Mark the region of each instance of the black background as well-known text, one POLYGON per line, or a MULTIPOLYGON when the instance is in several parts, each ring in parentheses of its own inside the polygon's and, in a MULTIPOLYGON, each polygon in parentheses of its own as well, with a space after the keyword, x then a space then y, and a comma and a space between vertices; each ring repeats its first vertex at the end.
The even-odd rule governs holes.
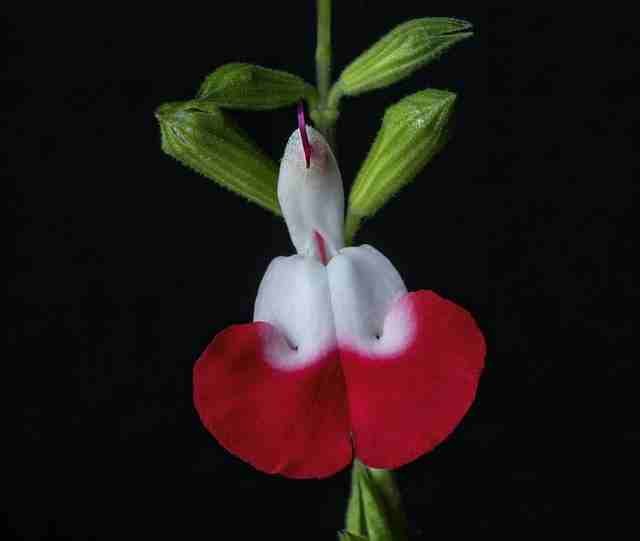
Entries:
MULTIPOLYGON (((8 179, 14 181, 8 207, 15 229, 15 255, 8 285, 11 318, 5 385, 20 431, 8 444, 18 452, 7 464, 12 472, 9 525, 19 538, 104 539, 167 534, 174 538, 236 539, 260 532, 260 539, 332 539, 343 524, 349 470, 324 481, 297 481, 264 475, 225 452, 201 426, 191 402, 191 372, 194 361, 215 333, 230 324, 250 320, 258 283, 271 258, 293 252, 283 222, 186 169, 162 153, 153 110, 163 102, 191 98, 203 78, 222 62, 241 61, 287 70, 314 81, 315 14, 312 2, 237 3, 218 8, 213 2, 206 7, 186 4, 146 11, 104 4, 10 15, 3 105, 7 128, 8 179)), ((630 131, 637 98, 631 88, 638 42, 620 14, 613 21, 596 14, 549 14, 511 10, 439 11, 429 5, 397 1, 389 5, 361 2, 337 3, 334 12, 335 74, 375 39, 406 19, 428 15, 458 16, 474 23, 477 35, 452 49, 444 58, 391 88, 344 101, 338 128, 341 166, 347 189, 376 133, 384 107, 426 86, 454 90, 460 96, 455 137, 416 181, 363 228, 358 240, 376 246, 396 264, 409 289, 434 289, 474 312, 489 341, 487 366, 475 405, 451 438, 432 452, 397 472, 414 536, 425 539, 440 533, 556 531, 557 524, 578 527, 567 515, 580 492, 600 510, 582 521, 591 524, 607 501, 616 500, 631 472, 626 465, 638 440, 632 357, 622 346, 630 339, 637 291, 631 266, 631 217, 636 189, 632 184, 630 131), (610 493, 595 487, 601 477, 614 482, 610 493)), ((296 122, 293 109, 235 115, 236 120, 277 160, 296 122)))

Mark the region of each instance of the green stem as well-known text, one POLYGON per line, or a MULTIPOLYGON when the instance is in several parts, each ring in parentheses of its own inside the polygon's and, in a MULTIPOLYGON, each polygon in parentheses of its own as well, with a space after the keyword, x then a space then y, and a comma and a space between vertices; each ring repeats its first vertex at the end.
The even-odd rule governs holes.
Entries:
POLYGON ((315 56, 317 80, 320 102, 325 106, 327 101, 329 92, 331 73, 331 21, 332 11, 331 0, 317 0, 317 44, 315 56))
POLYGON ((315 56, 316 64, 316 74, 319 98, 316 108, 311 111, 311 116, 318 129, 325 137, 335 152, 335 125, 338 116, 337 103, 334 92, 330 93, 332 60, 331 49, 331 30, 332 8, 331 0, 317 0, 317 43, 315 56))

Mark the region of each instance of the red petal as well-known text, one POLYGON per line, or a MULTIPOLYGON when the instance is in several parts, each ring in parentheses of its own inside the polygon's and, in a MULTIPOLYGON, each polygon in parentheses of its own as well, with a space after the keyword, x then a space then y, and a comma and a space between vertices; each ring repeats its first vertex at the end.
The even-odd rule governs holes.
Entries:
POLYGON ((217 335, 194 366, 194 403, 204 425, 226 449, 262 471, 297 478, 328 477, 351 463, 352 455, 344 380, 336 352, 330 353, 305 368, 286 371, 274 368, 264 357, 264 345, 272 340, 283 340, 277 329, 267 322, 231 326, 217 335))
POLYGON ((392 308, 389 317, 398 317, 408 313, 415 326, 415 334, 405 349, 397 354, 384 358, 374 358, 363 352, 342 349, 340 353, 348 389, 349 406, 356 454, 364 463, 372 467, 391 469, 404 465, 432 449, 449 435, 461 420, 473 401, 481 372, 483 368, 486 349, 483 337, 471 315, 462 308, 430 291, 420 291, 404 295, 392 308))

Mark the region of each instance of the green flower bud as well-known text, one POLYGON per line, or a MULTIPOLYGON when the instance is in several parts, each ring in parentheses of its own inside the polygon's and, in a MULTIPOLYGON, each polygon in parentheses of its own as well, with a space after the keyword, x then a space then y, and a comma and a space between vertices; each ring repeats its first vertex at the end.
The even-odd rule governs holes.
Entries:
POLYGON ((274 70, 254 65, 242 63, 229 63, 218 68, 206 78, 199 90, 197 98, 201 100, 205 100, 217 106, 225 108, 251 110, 268 110, 288 106, 305 99, 314 105, 317 98, 317 90, 298 76, 282 71, 274 70))
POLYGON ((471 24, 465 21, 448 18, 422 18, 412 20, 400 25, 387 34, 345 68, 332 92, 336 94, 356 95, 368 91, 388 86, 406 77, 435 59, 456 43, 471 36, 472 32, 463 32, 471 28, 471 24))
POLYGON ((163 151, 197 172, 276 214, 280 215, 276 189, 277 183, 277 166, 269 157, 265 155, 231 119, 216 107, 198 100, 168 103, 159 107, 155 113, 160 125, 163 151))
POLYGON ((408 184, 445 144, 448 138, 450 121, 453 111, 456 98, 455 94, 447 91, 428 89, 409 96, 388 108, 384 116, 381 128, 366 158, 359 171, 350 193, 346 228, 348 240, 353 237, 362 219, 374 215, 391 197, 408 184))

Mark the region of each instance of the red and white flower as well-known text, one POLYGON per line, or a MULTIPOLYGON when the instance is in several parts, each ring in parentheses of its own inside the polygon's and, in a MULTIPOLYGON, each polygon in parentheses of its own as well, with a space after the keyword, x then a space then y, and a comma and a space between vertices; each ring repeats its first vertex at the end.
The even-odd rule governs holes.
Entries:
POLYGON ((370 467, 389 469, 399 467, 430 451, 453 431, 472 403, 484 363, 485 341, 472 316, 462 308, 428 290, 408 292, 397 270, 384 255, 371 246, 344 247, 344 196, 341 175, 331 149, 320 133, 305 124, 302 116, 299 128, 291 134, 281 163, 278 182, 278 199, 297 255, 273 259, 263 278, 255 301, 253 323, 234 325, 218 333, 194 366, 194 402, 202 422, 223 447, 260 470, 295 478, 326 477, 340 471, 356 457, 370 467))

